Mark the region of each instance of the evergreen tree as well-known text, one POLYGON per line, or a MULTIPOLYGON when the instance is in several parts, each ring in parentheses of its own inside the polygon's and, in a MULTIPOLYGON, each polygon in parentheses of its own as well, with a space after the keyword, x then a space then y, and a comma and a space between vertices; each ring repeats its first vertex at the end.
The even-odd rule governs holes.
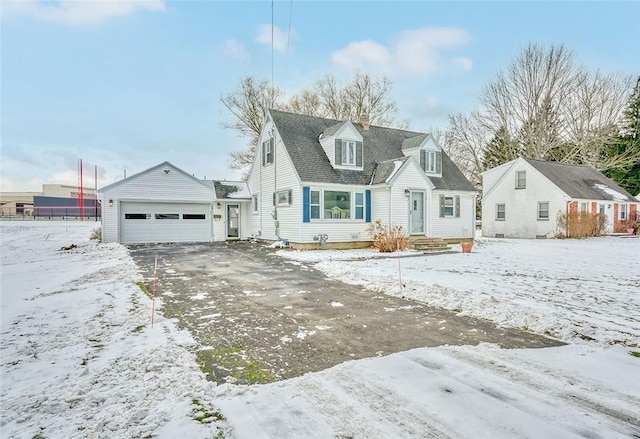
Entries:
POLYGON ((501 126, 486 146, 483 158, 483 168, 486 170, 490 169, 515 159, 522 155, 521 149, 516 141, 512 139, 505 126, 501 126))
POLYGON ((613 140, 608 150, 608 154, 612 156, 623 154, 631 153, 635 154, 637 158, 634 164, 627 168, 618 168, 607 171, 606 175, 611 178, 633 195, 638 195, 640 192, 640 75, 632 92, 629 98, 629 102, 624 114, 624 118, 620 134, 613 140))

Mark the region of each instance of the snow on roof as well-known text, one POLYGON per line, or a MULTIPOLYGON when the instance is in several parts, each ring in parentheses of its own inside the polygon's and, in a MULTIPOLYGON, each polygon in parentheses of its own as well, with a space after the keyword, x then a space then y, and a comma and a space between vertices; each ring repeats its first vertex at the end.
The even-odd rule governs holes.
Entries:
POLYGON ((598 183, 593 184, 593 188, 604 194, 611 196, 614 200, 625 201, 630 201, 628 196, 617 191, 611 188, 604 184, 598 183))
POLYGON ((216 196, 217 198, 222 199, 250 199, 251 195, 247 183, 243 181, 221 181, 213 180, 216 196))
POLYGON ((394 164, 394 168, 391 172, 389 176, 387 177, 386 182, 389 182, 394 176, 401 167, 403 165, 404 161, 400 160, 396 160, 392 163, 394 164))

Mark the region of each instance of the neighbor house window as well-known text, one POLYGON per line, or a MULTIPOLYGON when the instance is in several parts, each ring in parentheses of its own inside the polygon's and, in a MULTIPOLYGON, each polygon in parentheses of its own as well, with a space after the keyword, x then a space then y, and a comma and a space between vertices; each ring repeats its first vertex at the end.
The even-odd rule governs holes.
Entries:
POLYGON ((205 214, 183 214, 183 220, 202 220, 206 219, 206 218, 205 214))
POLYGON ((342 140, 342 165, 351 165, 356 166, 356 141, 346 141, 342 140))
POLYGON ((321 212, 320 203, 320 191, 310 191, 310 219, 320 219, 320 210, 321 212))
POLYGON ((625 204, 620 204, 620 220, 626 220, 627 218, 627 205, 625 204))
POLYGON ((526 188, 526 171, 517 171, 516 174, 516 184, 515 188, 518 189, 522 189, 526 188))
POLYGON ((324 219, 351 219, 351 192, 335 191, 324 191, 324 219))
POLYGON ((441 166, 442 156, 440 151, 436 151, 420 150, 420 161, 421 167, 425 172, 430 173, 441 173, 441 166))
POLYGON ((501 203, 496 205, 496 220, 500 221, 504 221, 505 219, 505 204, 503 203, 501 203))
POLYGON ((262 143, 263 159, 263 165, 267 165, 273 163, 273 139, 268 139, 270 140, 267 140, 262 143))
POLYGON ((549 220, 549 202, 538 202, 537 217, 538 220, 549 220))
POLYGON ((580 203, 580 207, 579 209, 580 213, 587 213, 588 211, 588 202, 582 202, 580 203))
POLYGON ((284 191, 279 191, 275 193, 274 194, 274 205, 281 206, 290 205, 292 196, 291 190, 282 190, 284 191))
POLYGON ((257 214, 258 212, 258 194, 254 194, 253 196, 252 194, 252 213, 257 214))
POLYGON ((175 220, 179 219, 179 214, 175 213, 159 213, 155 214, 155 219, 158 220, 175 220))
POLYGON ((450 196, 440 195, 440 217, 460 217, 460 196, 450 196))

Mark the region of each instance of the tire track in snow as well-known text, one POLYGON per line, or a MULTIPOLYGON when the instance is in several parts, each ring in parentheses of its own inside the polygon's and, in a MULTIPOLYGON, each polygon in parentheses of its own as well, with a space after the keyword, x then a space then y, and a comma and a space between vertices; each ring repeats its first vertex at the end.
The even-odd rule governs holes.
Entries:
POLYGON ((569 393, 563 390, 563 385, 572 381, 574 377, 533 362, 516 359, 512 357, 507 360, 494 358, 490 359, 481 354, 472 355, 468 351, 464 352, 455 349, 443 350, 447 355, 458 360, 492 372, 512 382, 521 384, 541 393, 565 401, 570 405, 578 405, 585 409, 603 415, 617 422, 622 422, 633 434, 640 435, 640 419, 637 414, 637 409, 640 405, 640 399, 616 391, 591 384, 592 388, 585 388, 577 387, 575 392, 569 393), (621 407, 616 408, 605 405, 595 400, 591 395, 597 396, 604 400, 620 402, 621 407))

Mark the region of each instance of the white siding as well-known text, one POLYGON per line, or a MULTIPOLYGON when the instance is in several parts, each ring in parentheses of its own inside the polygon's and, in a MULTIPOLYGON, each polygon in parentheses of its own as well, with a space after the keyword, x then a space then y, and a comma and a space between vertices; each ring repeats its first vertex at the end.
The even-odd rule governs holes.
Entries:
POLYGON ((371 190, 371 221, 379 220, 387 224, 391 222, 389 213, 390 209, 390 200, 391 190, 389 186, 380 186, 371 190))
POLYGON ((429 235, 437 237, 456 239, 461 238, 473 238, 475 234, 475 204, 476 194, 469 192, 453 191, 433 190, 430 206, 431 212, 430 218, 432 222, 429 235), (449 197, 460 196, 460 217, 440 217, 440 194, 449 197))
POLYGON ((496 173, 484 173, 483 178, 483 188, 486 181, 495 181, 493 188, 482 200, 482 228, 484 236, 493 237, 498 234, 513 238, 534 238, 538 236, 546 236, 551 237, 555 235, 558 213, 565 213, 568 199, 560 190, 534 168, 525 161, 518 159, 512 166, 501 168, 504 172, 500 179, 495 178, 496 173), (549 202, 549 220, 537 220, 538 202, 549 202), (522 189, 515 189, 516 171, 526 171, 526 187, 522 189), (496 204, 505 204, 505 221, 496 221, 496 204))
MULTIPOLYGON (((335 140, 338 139, 362 142, 363 140, 362 136, 352 123, 347 121, 343 125, 334 135, 321 138, 320 143, 332 166, 336 166, 335 159, 335 140)), ((366 153, 366 145, 363 145, 363 159, 366 153)))
MULTIPOLYGON (((205 203, 210 205, 214 197, 212 188, 190 177, 171 165, 161 165, 133 176, 126 180, 109 186, 101 190, 103 203, 102 214, 102 234, 104 242, 118 242, 120 233, 119 229, 122 216, 120 210, 120 202, 127 201, 178 203, 205 203), (113 206, 109 207, 109 200, 113 200, 113 206)), ((211 222, 210 214, 206 220, 211 222)))
MULTIPOLYGON (((302 221, 302 194, 299 179, 278 132, 274 129, 275 141, 275 148, 274 163, 266 166, 262 166, 262 156, 260 150, 256 155, 248 182, 250 193, 259 195, 259 215, 251 214, 251 206, 248 207, 248 224, 247 237, 259 232, 263 239, 273 240, 277 239, 275 221, 272 215, 275 209, 273 205, 273 195, 275 191, 292 190, 292 204, 288 206, 278 206, 277 211, 279 226, 279 237, 297 242, 300 236, 300 225, 302 221)), ((262 137, 259 144, 268 139, 274 124, 269 119, 262 131, 262 137)))

